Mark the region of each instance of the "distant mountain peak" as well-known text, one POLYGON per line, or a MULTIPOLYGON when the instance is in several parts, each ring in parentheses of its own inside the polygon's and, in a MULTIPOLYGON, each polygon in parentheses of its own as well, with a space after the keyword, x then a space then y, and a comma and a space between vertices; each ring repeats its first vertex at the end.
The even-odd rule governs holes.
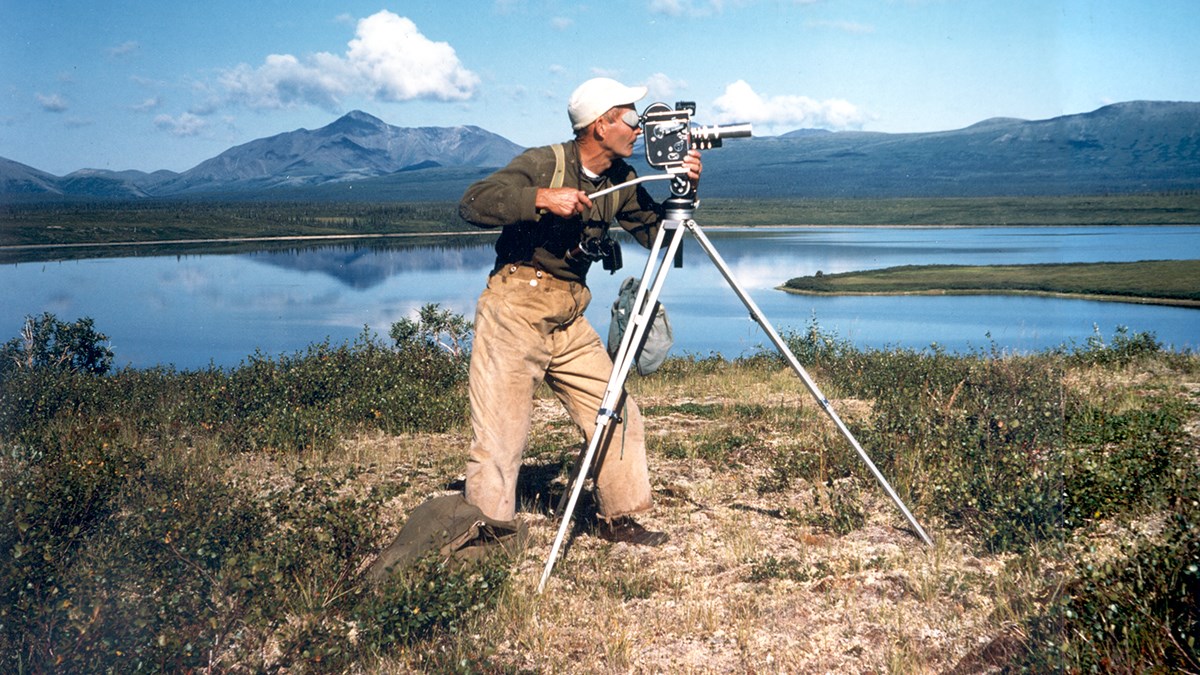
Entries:
POLYGON ((326 126, 313 130, 301 129, 251 141, 231 148, 156 187, 161 195, 220 191, 249 192, 282 187, 313 186, 390 175, 402 170, 413 171, 410 167, 501 167, 524 148, 482 129, 464 132, 462 127, 439 127, 411 128, 393 126, 361 110, 352 110, 326 126))
POLYGON ((390 126, 380 119, 374 116, 359 110, 353 110, 318 131, 338 133, 356 132, 361 133, 375 133, 386 129, 390 126))
POLYGON ((352 110, 339 119, 347 119, 369 121, 383 124, 382 120, 370 114, 360 110, 352 110))
POLYGON ((817 136, 835 133, 831 130, 820 128, 802 128, 787 132, 781 135, 782 138, 793 138, 817 136))
POLYGON ((1010 117, 993 117, 978 122, 965 128, 969 130, 980 130, 993 127, 1008 126, 1020 124, 1028 121, 1023 119, 1010 117))

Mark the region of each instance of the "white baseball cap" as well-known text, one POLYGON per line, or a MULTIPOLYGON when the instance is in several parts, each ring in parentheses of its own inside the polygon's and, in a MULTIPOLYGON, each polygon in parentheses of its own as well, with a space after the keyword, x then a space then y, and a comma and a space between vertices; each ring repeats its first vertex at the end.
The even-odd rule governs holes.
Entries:
POLYGON ((647 92, 647 86, 628 87, 610 78, 599 77, 588 80, 575 89, 569 100, 568 113, 574 130, 581 130, 613 107, 631 104, 643 98, 647 92))

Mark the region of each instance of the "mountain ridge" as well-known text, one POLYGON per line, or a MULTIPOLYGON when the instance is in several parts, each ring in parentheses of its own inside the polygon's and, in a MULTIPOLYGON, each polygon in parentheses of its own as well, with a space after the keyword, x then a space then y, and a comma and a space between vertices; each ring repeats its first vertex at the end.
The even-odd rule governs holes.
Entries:
MULTIPOLYGON (((993 117, 956 130, 900 133, 799 129, 777 136, 734 140, 706 153, 705 195, 725 197, 892 197, 1069 194, 1187 190, 1200 189, 1200 103, 1173 101, 1129 101, 1104 106, 1094 111, 1039 120, 993 117)), ((75 198, 118 199, 170 198, 277 199, 336 198, 434 200, 456 199, 471 181, 506 163, 525 148, 474 125, 447 127, 399 127, 356 109, 315 130, 298 129, 236 145, 184 172, 82 169, 61 177, 0 157, 0 198, 29 200, 75 198)), ((639 153, 631 161, 642 175, 651 171, 639 153)))

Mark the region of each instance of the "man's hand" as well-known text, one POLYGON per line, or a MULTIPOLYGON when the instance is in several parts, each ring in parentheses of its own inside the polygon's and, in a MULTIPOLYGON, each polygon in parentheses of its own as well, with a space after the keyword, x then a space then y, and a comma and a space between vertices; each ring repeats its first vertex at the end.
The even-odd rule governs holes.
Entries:
POLYGON ((535 208, 543 209, 561 217, 567 218, 583 213, 593 205, 585 192, 572 188, 538 188, 535 200, 535 208))
POLYGON ((702 165, 700 152, 695 149, 690 149, 687 155, 684 159, 682 165, 687 171, 687 176, 689 180, 694 185, 698 184, 702 170, 702 165))

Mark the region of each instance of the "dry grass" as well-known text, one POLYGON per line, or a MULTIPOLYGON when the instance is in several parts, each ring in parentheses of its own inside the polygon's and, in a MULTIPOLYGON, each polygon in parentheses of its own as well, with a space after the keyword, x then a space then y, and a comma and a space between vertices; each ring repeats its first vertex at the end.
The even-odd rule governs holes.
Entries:
MULTIPOLYGON (((535 592, 557 525, 544 509, 522 512, 532 535, 499 606, 461 634, 444 638, 434 648, 444 650, 438 663, 468 663, 472 669, 506 672, 692 673, 945 672, 992 640, 1004 627, 1006 598, 1021 594, 1020 571, 1007 570, 1004 556, 978 557, 954 533, 923 522, 937 542, 933 548, 923 545, 875 483, 853 485, 864 511, 866 524, 842 536, 802 523, 793 515, 813 510, 813 486, 800 481, 783 492, 760 492, 761 462, 717 462, 655 455, 650 458, 657 506, 640 520, 649 527, 670 532, 670 542, 655 549, 604 542, 578 527, 542 596, 535 592)), ((349 445, 349 460, 379 464, 381 479, 410 481, 411 487, 394 503, 397 526, 407 511, 429 496, 457 487, 469 439, 462 434, 361 438, 349 445)), ((801 435, 831 447, 854 453, 821 416, 795 377, 747 378, 739 373, 714 375, 700 390, 737 392, 736 404, 790 405, 802 411, 801 435)), ((666 413, 648 416, 648 427, 656 434, 694 439, 725 420, 666 413)), ((533 436, 545 445, 578 441, 556 402, 539 401, 533 436)), ((632 384, 643 409, 667 408, 688 400, 673 381, 641 380, 632 384)), ((429 653, 403 652, 383 658, 371 672, 413 672, 428 662, 429 653)), ((869 405, 833 402, 844 417, 869 413, 869 405)), ((563 478, 558 486, 522 486, 525 493, 559 492, 563 478)), ((962 672, 985 672, 988 666, 976 664, 962 672)), ((763 448, 782 440, 762 438, 763 448)), ((706 403, 733 404, 719 397, 706 403)))
MULTIPOLYGON (((655 508, 638 520, 671 536, 666 545, 650 549, 606 542, 589 533, 594 507, 587 497, 577 510, 578 523, 543 595, 535 592, 558 524, 550 513, 566 486, 571 459, 586 441, 547 390, 535 402, 534 422, 520 490, 521 514, 531 533, 494 608, 472 619, 464 629, 356 664, 350 672, 397 673, 455 670, 467 672, 545 673, 998 673, 1021 648, 1025 620, 1045 608, 1047 583, 1069 571, 1062 551, 981 555, 978 540, 916 514, 936 543, 925 547, 868 472, 826 483, 790 476, 781 485, 772 465, 798 453, 817 458, 819 476, 828 463, 861 464, 793 372, 783 369, 716 367, 631 381, 630 389, 646 414, 655 508), (829 527, 835 493, 855 508, 858 518, 848 529, 829 527)), ((470 431, 363 436, 347 441, 340 452, 306 457, 246 454, 236 473, 261 484, 286 477, 291 464, 301 462, 375 467, 358 478, 361 490, 373 482, 404 486, 380 514, 389 538, 399 531, 410 511, 431 497, 461 489, 470 431)), ((1200 403, 1200 386, 1167 373, 1083 367, 1068 374, 1067 385, 1114 410, 1136 407, 1137 393, 1168 387, 1200 403)), ((1096 525, 1075 552, 1099 561, 1118 554, 1122 540, 1153 538, 1162 524, 1155 514, 1096 525)), ((871 401, 840 398, 831 390, 833 406, 846 421, 866 421, 873 414, 871 401)), ((907 493, 904 477, 888 476, 901 495, 907 493)), ((1194 439, 1200 430, 1194 418, 1188 430, 1194 439)))

